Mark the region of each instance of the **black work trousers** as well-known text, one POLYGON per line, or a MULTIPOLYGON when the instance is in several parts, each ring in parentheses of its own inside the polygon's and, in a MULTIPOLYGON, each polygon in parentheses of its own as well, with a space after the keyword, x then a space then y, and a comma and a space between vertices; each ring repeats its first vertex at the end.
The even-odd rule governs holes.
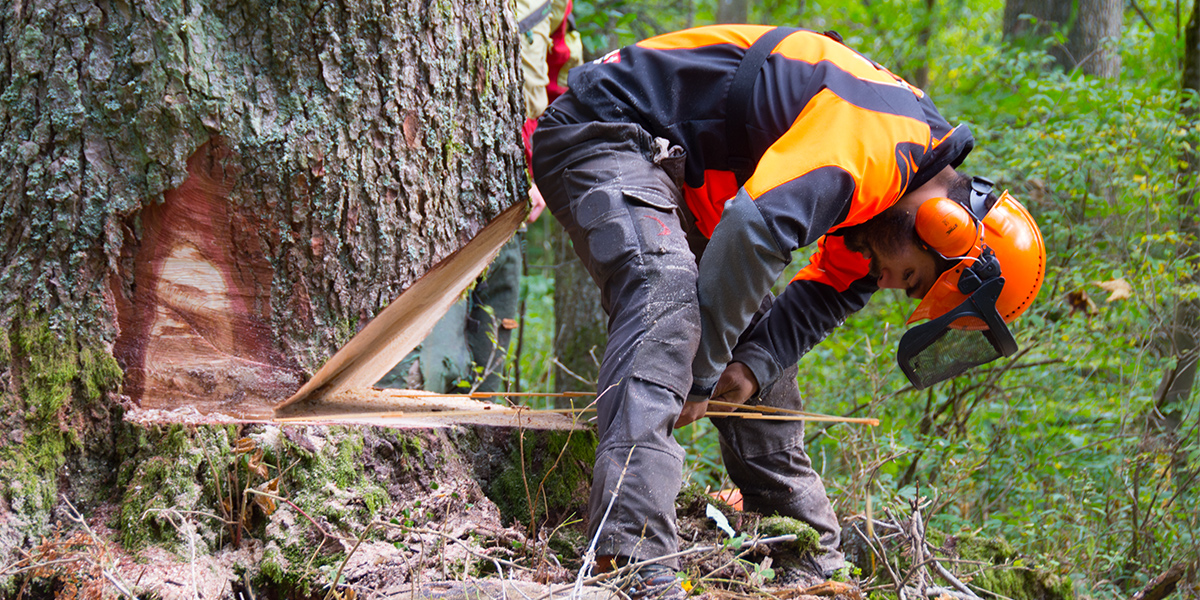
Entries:
MULTIPOLYGON (((597 554, 649 559, 678 551, 674 501, 681 486, 684 451, 673 438, 673 427, 692 383, 691 367, 700 339, 700 319, 697 295, 698 256, 688 242, 689 215, 680 192, 684 152, 636 125, 617 123, 571 123, 551 107, 534 136, 533 173, 547 205, 571 237, 575 251, 601 290, 602 305, 609 317, 609 339, 599 374, 597 402, 599 438, 589 508, 590 538, 598 535, 597 554)), ((840 529, 822 484, 803 448, 803 422, 713 419, 721 436, 722 455, 731 478, 741 488, 747 509, 802 519, 815 528, 828 552, 817 560, 826 570, 844 566, 838 547, 840 529)), ((760 402, 784 408, 801 409, 794 365, 760 402)), ((678 568, 677 560, 663 560, 668 565, 678 568)))

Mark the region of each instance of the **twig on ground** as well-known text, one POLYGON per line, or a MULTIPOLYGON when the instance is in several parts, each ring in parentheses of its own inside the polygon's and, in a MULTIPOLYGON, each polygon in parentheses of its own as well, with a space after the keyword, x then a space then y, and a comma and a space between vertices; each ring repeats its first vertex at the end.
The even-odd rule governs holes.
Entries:
POLYGON ((887 570, 898 593, 898 596, 903 597, 902 586, 898 577, 887 558, 882 541, 881 541, 878 550, 875 545, 869 537, 863 533, 856 523, 853 526, 855 530, 867 543, 869 548, 877 557, 887 570))
MULTIPOLYGON (((961 592, 970 600, 982 600, 974 592, 958 579, 947 569, 943 566, 939 560, 935 559, 933 563, 933 567, 940 575, 956 589, 961 592)), ((930 556, 933 557, 932 547, 930 547, 930 556)))
POLYGON ((636 445, 631 447, 628 454, 620 476, 611 496, 606 510, 584 555, 584 560, 573 586, 572 597, 578 597, 584 578, 588 576, 595 561, 595 548, 602 530, 609 516, 620 490, 636 445))
POLYGON ((909 542, 913 567, 905 578, 906 581, 916 575, 916 588, 919 596, 926 596, 925 591, 929 584, 929 578, 925 568, 928 561, 925 556, 925 531, 920 509, 920 491, 918 486, 917 494, 911 501, 912 515, 909 530, 909 542))
POLYGON ((929 586, 926 590, 927 597, 939 598, 943 596, 949 596, 958 600, 980 600, 978 596, 968 590, 964 592, 959 590, 936 586, 929 586))
POLYGON ((396 528, 408 532, 422 534, 429 534, 441 537, 458 545, 470 554, 482 560, 488 560, 514 569, 532 572, 536 570, 504 559, 494 557, 475 550, 462 541, 448 534, 435 530, 424 528, 409 527, 402 525, 387 523, 380 523, 383 527, 396 528))
MULTIPOLYGON (((92 541, 99 548, 104 548, 103 541, 99 539, 91 529, 90 526, 64 494, 60 496, 66 506, 68 511, 68 517, 80 526, 92 541)), ((101 573, 108 581, 114 585, 120 593, 132 600, 137 598, 130 590, 128 585, 115 576, 100 560, 88 559, 100 569, 101 573)))
POLYGON ((345 567, 349 561, 373 527, 376 525, 377 521, 373 520, 367 526, 359 536, 355 544, 347 554, 341 563, 333 579, 330 583, 330 588, 326 595, 324 600, 330 600, 333 595, 336 591, 345 567))

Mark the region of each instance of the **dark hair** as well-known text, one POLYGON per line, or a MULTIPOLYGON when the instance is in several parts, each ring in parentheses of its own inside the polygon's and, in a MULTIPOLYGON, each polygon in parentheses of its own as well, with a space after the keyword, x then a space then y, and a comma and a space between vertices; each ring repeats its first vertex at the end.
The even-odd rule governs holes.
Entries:
POLYGON ((865 222, 845 228, 843 232, 844 240, 848 249, 861 254, 866 254, 873 248, 878 251, 892 251, 900 247, 905 243, 918 242, 915 231, 916 214, 893 206, 865 222))
MULTIPOLYGON (((965 206, 969 205, 972 186, 973 178, 950 170, 944 182, 947 188, 947 197, 965 206)), ((998 196, 994 189, 989 194, 985 204, 989 210, 998 201, 998 196)))
MULTIPOLYGON (((948 261, 939 254, 929 250, 916 233, 916 213, 894 205, 863 223, 845 228, 842 233, 846 245, 849 250, 862 254, 868 254, 872 251, 886 253, 894 252, 906 243, 913 244, 929 252, 935 257, 939 275, 952 265, 952 261, 948 261)), ((961 174, 948 167, 930 179, 945 187, 949 198, 964 205, 969 203, 972 186, 972 177, 961 174)), ((993 190, 986 203, 989 209, 996 201, 997 195, 993 190)), ((876 261, 872 257, 872 274, 875 270, 876 261)))

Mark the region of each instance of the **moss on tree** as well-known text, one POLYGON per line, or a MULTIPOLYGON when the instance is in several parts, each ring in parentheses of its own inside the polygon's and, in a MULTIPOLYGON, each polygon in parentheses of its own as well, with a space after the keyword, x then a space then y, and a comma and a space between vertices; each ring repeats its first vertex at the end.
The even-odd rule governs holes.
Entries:
MULTIPOLYGON (((5 484, 0 492, 12 513, 13 530, 0 526, 0 547, 13 548, 46 532, 59 492, 59 473, 70 458, 84 452, 94 414, 107 413, 109 408, 103 402, 107 392, 119 389, 122 372, 110 354, 102 348, 83 347, 70 327, 54 328, 49 318, 36 315, 22 315, 10 320, 8 331, 0 333, 0 354, 5 357, 6 370, 0 370, 0 404, 11 428, 0 437, 0 478, 5 484)), ((76 486, 84 487, 84 481, 75 481, 76 486)))
POLYGON ((496 504, 505 520, 521 522, 527 526, 556 525, 573 516, 578 517, 584 513, 590 485, 592 468, 595 459, 596 439, 593 432, 521 431, 514 436, 507 464, 487 489, 488 497, 496 504))

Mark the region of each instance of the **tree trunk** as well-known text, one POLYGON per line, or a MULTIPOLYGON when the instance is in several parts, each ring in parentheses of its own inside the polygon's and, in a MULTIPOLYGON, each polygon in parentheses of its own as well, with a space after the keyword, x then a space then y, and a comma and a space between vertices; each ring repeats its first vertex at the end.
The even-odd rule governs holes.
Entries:
POLYGON ((1125 1, 1121 0, 1080 0, 1078 15, 1067 39, 1067 50, 1074 60, 1074 64, 1085 74, 1106 79, 1120 78, 1121 64, 1117 41, 1122 31, 1125 1))
POLYGON ((1048 50, 1059 66, 1068 71, 1079 67, 1085 74, 1105 78, 1117 78, 1120 74, 1120 58, 1115 43, 1122 31, 1124 2, 1116 0, 1006 0, 1003 23, 1004 37, 1016 43, 1032 46, 1039 46, 1044 39, 1060 31, 1065 33, 1065 44, 1055 43, 1048 50))
MULTIPOLYGON (((1171 453, 1172 473, 1180 486, 1189 486, 1191 478, 1187 474, 1196 467, 1189 465, 1179 439, 1186 402, 1190 399, 1196 378, 1197 362, 1200 357, 1200 302, 1182 298, 1175 308, 1173 321, 1169 322, 1164 335, 1167 341, 1167 351, 1175 360, 1174 365, 1165 371, 1156 393, 1154 410, 1147 413, 1147 444, 1166 447, 1171 453)), ((1178 179, 1181 185, 1177 198, 1180 211, 1180 232, 1184 241, 1176 249, 1178 259, 1185 262, 1194 261, 1199 250, 1197 239, 1200 234, 1200 207, 1197 202, 1197 178, 1200 173, 1200 161, 1194 141, 1183 146, 1179 158, 1180 169, 1178 179)), ((1200 0, 1195 0, 1191 17, 1186 25, 1183 63, 1181 116, 1184 123, 1194 125, 1198 118, 1200 86, 1200 12, 1200 0)))
MULTIPOLYGON (((518 84, 516 26, 506 0, 356 0, 280 2, 217 0, 135 3, 102 0, 16 1, 0 11, 0 117, 5 133, 0 152, 0 403, 10 421, 0 441, 0 565, 8 551, 44 533, 61 494, 80 499, 87 482, 116 484, 119 461, 154 462, 155 448, 141 448, 146 433, 119 424, 122 411, 232 412, 278 403, 389 301, 525 193, 520 133, 523 105, 518 84)), ((110 501, 123 493, 99 486, 90 498, 110 501)))
MULTIPOLYGON (((1180 404, 1190 397, 1196 374, 1197 360, 1197 325, 1200 321, 1200 305, 1194 300, 1183 300, 1176 308, 1175 317, 1166 334, 1171 352, 1176 359, 1176 364, 1165 372, 1157 393, 1157 410, 1167 422, 1166 429, 1177 429, 1182 412, 1180 404)), ((1200 172, 1200 159, 1193 144, 1184 145, 1180 155, 1179 181, 1182 185, 1177 198, 1180 211, 1180 231, 1185 242, 1177 248, 1178 259, 1185 261, 1194 260, 1198 251, 1196 239, 1200 234, 1200 207, 1197 202, 1197 177, 1200 172)), ((1200 0, 1195 0, 1192 15, 1186 27, 1183 62, 1181 115, 1185 123, 1195 124, 1200 108, 1196 105, 1200 92, 1200 15, 1195 11, 1200 10, 1200 0)))
POLYGON ((748 22, 748 4, 747 0, 717 0, 717 6, 716 23, 731 23, 738 24, 748 22))
POLYGON ((17 8, 2 15, 7 52, 3 83, 11 99, 5 107, 4 183, 3 319, 6 324, 19 307, 29 313, 52 313, 56 325, 74 327, 82 344, 111 344, 126 373, 125 391, 136 404, 157 408, 182 401, 232 404, 278 400, 388 301, 522 194, 514 40, 499 2, 446 4, 352 0, 308 5, 224 3, 129 7, 121 3, 63 2, 51 8, 17 8))
POLYGON ((918 43, 920 55, 920 61, 915 70, 913 82, 916 87, 924 89, 929 86, 930 45, 934 29, 935 9, 935 0, 924 0, 925 11, 923 24, 918 33, 918 43))

